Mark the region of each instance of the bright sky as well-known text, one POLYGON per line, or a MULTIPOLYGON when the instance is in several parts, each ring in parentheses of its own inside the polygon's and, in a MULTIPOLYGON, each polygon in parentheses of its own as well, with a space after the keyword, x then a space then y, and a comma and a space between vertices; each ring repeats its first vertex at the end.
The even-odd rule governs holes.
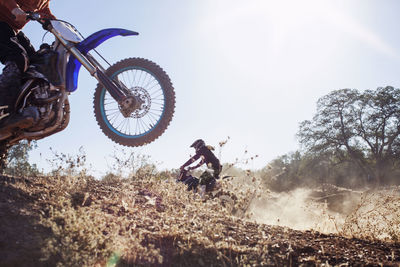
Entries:
MULTIPOLYGON (((184 0, 128 0, 108 1, 104 0, 68 1, 53 0, 51 6, 56 17, 72 22, 85 36, 104 28, 118 27, 138 31, 141 35, 134 37, 119 37, 111 39, 100 46, 99 51, 113 63, 127 57, 144 57, 157 63, 169 74, 176 90, 176 111, 170 126, 160 138, 145 147, 129 149, 137 153, 150 155, 154 161, 161 162, 163 168, 178 168, 194 152, 189 146, 196 138, 203 138, 209 145, 214 145, 230 136, 231 140, 222 152, 222 162, 230 162, 242 157, 245 150, 260 157, 247 167, 261 168, 274 158, 300 148, 295 137, 300 121, 313 118, 317 99, 336 89, 353 88, 364 90, 389 85, 399 88, 400 52, 399 24, 400 2, 395 0, 291 0, 184 0)), ((50 147, 59 152, 74 154, 83 146, 90 162, 101 176, 107 169, 107 159, 118 147, 102 133, 95 120, 92 102, 96 81, 82 68, 78 90, 70 96, 72 115, 70 124, 66 130, 38 142, 39 148, 31 154, 31 160, 46 169, 46 158, 51 156, 50 147)), ((31 22, 24 30, 38 48, 44 31, 38 26, 31 22)), ((44 39, 48 42, 52 41, 49 33, 44 39)))

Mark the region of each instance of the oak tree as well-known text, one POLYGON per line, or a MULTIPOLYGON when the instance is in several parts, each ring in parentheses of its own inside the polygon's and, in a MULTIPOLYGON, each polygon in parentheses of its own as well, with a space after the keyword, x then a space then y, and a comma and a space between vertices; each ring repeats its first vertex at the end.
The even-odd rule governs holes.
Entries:
POLYGON ((298 133, 299 141, 308 152, 316 155, 330 153, 334 156, 334 160, 339 164, 343 162, 351 162, 364 173, 364 178, 374 179, 377 183, 381 183, 390 171, 399 167, 400 145, 400 90, 389 86, 361 92, 354 89, 343 89, 334 91, 318 100, 316 113, 312 120, 307 120, 302 122, 298 133))

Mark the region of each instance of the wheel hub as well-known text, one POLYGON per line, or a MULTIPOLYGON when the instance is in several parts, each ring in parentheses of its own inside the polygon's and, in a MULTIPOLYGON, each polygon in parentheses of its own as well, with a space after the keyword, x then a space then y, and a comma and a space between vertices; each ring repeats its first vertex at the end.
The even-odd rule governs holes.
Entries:
POLYGON ((143 88, 138 86, 131 89, 131 95, 129 96, 120 103, 120 110, 124 117, 127 118, 129 117, 134 118, 141 118, 145 116, 149 111, 151 107, 151 97, 149 93, 143 88))

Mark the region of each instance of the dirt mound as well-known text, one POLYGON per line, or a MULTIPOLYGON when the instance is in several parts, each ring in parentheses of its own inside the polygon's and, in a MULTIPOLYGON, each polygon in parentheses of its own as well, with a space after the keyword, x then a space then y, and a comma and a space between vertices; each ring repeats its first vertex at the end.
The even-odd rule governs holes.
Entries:
POLYGON ((400 262, 400 244, 346 238, 335 235, 326 235, 310 231, 295 231, 287 228, 253 223, 233 216, 221 206, 217 199, 204 201, 187 192, 181 184, 153 179, 146 181, 115 181, 111 183, 105 183, 85 177, 62 177, 16 178, 0 176, 0 266, 198 266, 287 266, 342 265, 398 266, 400 262))

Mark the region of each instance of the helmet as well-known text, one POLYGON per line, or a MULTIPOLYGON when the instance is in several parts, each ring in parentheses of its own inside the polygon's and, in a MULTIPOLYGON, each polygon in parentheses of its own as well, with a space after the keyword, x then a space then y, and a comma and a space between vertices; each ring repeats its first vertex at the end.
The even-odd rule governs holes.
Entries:
POLYGON ((201 139, 199 139, 197 140, 190 146, 196 149, 197 150, 204 146, 205 146, 205 142, 201 139))

